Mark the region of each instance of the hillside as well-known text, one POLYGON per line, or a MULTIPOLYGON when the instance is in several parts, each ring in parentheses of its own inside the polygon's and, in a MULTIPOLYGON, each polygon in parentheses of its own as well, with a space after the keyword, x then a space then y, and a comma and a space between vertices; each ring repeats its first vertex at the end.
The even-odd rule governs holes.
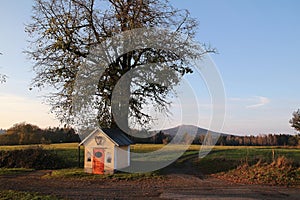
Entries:
MULTIPOLYGON (((173 136, 173 137, 177 134, 181 135, 187 133, 193 136, 195 133, 196 135, 197 136, 206 135, 208 131, 207 129, 201 128, 194 125, 181 125, 171 128, 162 130, 163 133, 173 136)), ((216 135, 221 134, 221 136, 228 136, 228 134, 214 132, 212 131, 209 132, 213 135, 216 135)))

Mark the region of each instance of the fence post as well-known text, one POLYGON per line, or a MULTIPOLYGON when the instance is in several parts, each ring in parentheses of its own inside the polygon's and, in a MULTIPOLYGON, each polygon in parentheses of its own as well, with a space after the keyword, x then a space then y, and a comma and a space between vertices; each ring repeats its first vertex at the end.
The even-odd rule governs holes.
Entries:
POLYGON ((80 160, 80 145, 78 145, 78 167, 80 168, 81 167, 80 160))

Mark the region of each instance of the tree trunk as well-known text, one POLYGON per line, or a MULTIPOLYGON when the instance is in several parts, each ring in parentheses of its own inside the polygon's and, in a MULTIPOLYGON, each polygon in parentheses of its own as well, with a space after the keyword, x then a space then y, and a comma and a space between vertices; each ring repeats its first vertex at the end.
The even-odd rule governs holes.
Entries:
POLYGON ((113 92, 112 103, 112 117, 111 128, 119 128, 123 130, 124 132, 128 133, 129 131, 129 120, 128 122, 129 114, 129 107, 130 93, 131 77, 127 76, 122 77, 119 81, 115 87, 113 92))

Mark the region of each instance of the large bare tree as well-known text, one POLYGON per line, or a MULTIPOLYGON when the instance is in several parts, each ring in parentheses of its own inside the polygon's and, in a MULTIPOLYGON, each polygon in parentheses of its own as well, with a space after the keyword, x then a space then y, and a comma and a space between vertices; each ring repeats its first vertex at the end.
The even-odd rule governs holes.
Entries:
MULTIPOLYGON (((173 43, 173 48, 180 49, 180 54, 167 50, 152 48, 136 49, 115 58, 105 69, 99 80, 95 94, 96 98, 95 109, 99 111, 97 115, 100 127, 115 127, 115 120, 112 114, 112 94, 118 82, 126 73, 140 66, 152 63, 166 63, 173 71, 177 78, 166 78, 163 84, 147 82, 141 71, 135 72, 140 75, 133 76, 128 86, 129 92, 125 89, 128 94, 129 107, 128 112, 122 113, 125 119, 131 118, 141 125, 146 125, 153 118, 143 109, 145 105, 150 103, 161 111, 167 112, 170 103, 166 98, 172 86, 176 85, 185 74, 193 72, 189 58, 200 58, 205 53, 215 50, 202 48, 188 41, 194 38, 197 25, 197 21, 190 17, 189 11, 177 9, 171 6, 168 0, 49 0, 35 0, 31 23, 27 25, 26 30, 29 34, 31 39, 27 53, 35 63, 34 70, 36 74, 32 86, 40 88, 50 86, 56 90, 48 99, 58 118, 64 123, 69 123, 72 119, 73 107, 72 107, 75 83, 81 66, 86 60, 95 45, 100 45, 108 39, 124 32, 140 28, 147 28, 156 27, 171 30, 171 32, 185 35, 185 39, 173 43)), ((154 74, 163 69, 155 64, 152 68, 154 74)), ((155 79, 155 77, 148 74, 150 78, 155 79)))

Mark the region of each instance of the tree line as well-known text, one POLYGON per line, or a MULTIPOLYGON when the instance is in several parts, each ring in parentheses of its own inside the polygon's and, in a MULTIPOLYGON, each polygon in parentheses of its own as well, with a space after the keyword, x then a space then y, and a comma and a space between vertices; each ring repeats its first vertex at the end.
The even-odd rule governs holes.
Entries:
POLYGON ((39 144, 62 143, 80 142, 80 139, 79 137, 72 128, 61 128, 57 127, 51 128, 51 127, 44 129, 39 128, 38 126, 27 123, 20 123, 12 126, 11 128, 7 129, 5 133, 0 135, 0 145, 18 145, 39 144))
MULTIPOLYGON (((61 128, 57 127, 42 129, 35 125, 24 123, 14 124, 10 129, 9 127, 4 134, 0 134, 0 145, 18 145, 39 144, 62 143, 81 142, 79 137, 72 128, 61 128)), ((247 136, 225 135, 221 135, 217 141, 216 145, 228 146, 300 146, 300 134, 296 135, 278 134, 269 134, 267 135, 247 136)), ((173 138, 173 136, 162 131, 161 131, 156 134, 154 134, 150 137, 137 137, 128 136, 136 143, 166 144, 168 144, 173 138)), ((203 144, 205 140, 206 134, 197 135, 193 138, 190 134, 184 133, 181 138, 180 141, 176 141, 176 143, 189 144, 203 144)), ((210 138, 210 135, 206 136, 210 138)))
POLYGON ((300 146, 300 134, 296 135, 278 134, 268 134, 268 135, 248 136, 232 136, 234 135, 222 136, 220 137, 218 142, 217 145, 236 146, 300 146))
MULTIPOLYGON (((261 135, 253 136, 255 135, 247 136, 225 135, 221 135, 217 141, 216 145, 225 146, 300 146, 300 134, 296 135, 280 134, 270 134, 266 135, 261 135)), ((131 137, 132 140, 137 143, 168 144, 174 137, 161 131, 151 137, 147 138, 139 138, 131 137)), ((199 145, 203 144, 205 140, 206 134, 197 135, 193 138, 190 134, 184 133, 182 136, 180 141, 176 141, 176 143, 189 144, 199 144, 199 145)), ((211 136, 208 135, 207 142, 211 136)))

